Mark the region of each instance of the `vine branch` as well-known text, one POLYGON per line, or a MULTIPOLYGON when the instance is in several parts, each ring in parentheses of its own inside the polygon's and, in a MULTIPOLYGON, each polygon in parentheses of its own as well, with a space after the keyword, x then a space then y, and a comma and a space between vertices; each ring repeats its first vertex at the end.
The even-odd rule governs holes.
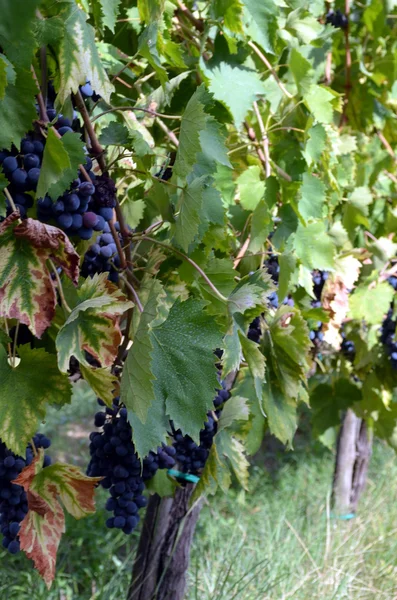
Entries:
POLYGON ((226 297, 221 293, 211 281, 203 270, 199 266, 199 265, 186 255, 177 249, 170 245, 159 241, 153 238, 144 235, 139 237, 143 240, 149 241, 170 250, 182 258, 187 262, 192 265, 195 269, 201 276, 212 290, 218 298, 224 302, 228 301, 226 297))

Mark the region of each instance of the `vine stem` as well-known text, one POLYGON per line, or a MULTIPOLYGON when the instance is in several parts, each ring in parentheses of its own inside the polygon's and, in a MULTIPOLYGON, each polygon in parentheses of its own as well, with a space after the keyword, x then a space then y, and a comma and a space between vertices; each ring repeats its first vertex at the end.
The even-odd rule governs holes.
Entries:
POLYGON ((187 262, 192 265, 195 269, 201 276, 206 282, 218 298, 224 302, 228 301, 226 297, 221 293, 211 281, 203 270, 193 260, 183 253, 177 249, 170 245, 159 241, 154 238, 152 238, 144 235, 139 238, 154 243, 170 250, 182 258, 187 262))
POLYGON ((38 455, 37 449, 34 442, 33 437, 30 442, 30 443, 32 447, 33 453, 35 457, 38 455))
POLYGON ((88 112, 81 94, 79 90, 73 95, 77 107, 83 119, 84 125, 85 127, 91 142, 91 147, 101 169, 103 173, 107 172, 107 169, 103 154, 104 154, 104 150, 99 142, 97 137, 88 112))
POLYGON ((137 293, 135 289, 127 280, 122 274, 119 274, 120 279, 122 280, 133 296, 137 307, 140 313, 142 313, 144 309, 137 293))
MULTIPOLYGON (((7 344, 9 359, 12 368, 15 368, 13 358, 13 354, 10 342, 7 342, 7 344)), ((8 318, 4 317, 4 323, 7 336, 10 337, 10 334, 7 319, 8 318)))
POLYGON ((140 111, 149 114, 150 116, 157 117, 164 119, 177 120, 181 120, 182 116, 170 115, 163 114, 152 110, 138 107, 123 106, 121 107, 113 107, 104 111, 100 114, 96 115, 91 119, 91 123, 92 123, 103 116, 107 114, 119 111, 140 111))
POLYGON ((117 251, 119 255, 120 259, 120 266, 123 271, 127 268, 127 264, 125 254, 121 246, 119 237, 114 225, 113 221, 110 221, 109 224, 110 230, 116 245, 117 251))
POLYGON ((349 36, 349 26, 350 4, 350 0, 345 0, 345 14, 347 18, 347 22, 346 27, 344 31, 345 37, 345 68, 346 72, 345 79, 345 95, 343 107, 343 110, 340 121, 340 128, 344 125, 347 119, 346 114, 347 107, 348 105, 351 86, 351 54, 349 36))
POLYGON ((179 147, 179 142, 177 138, 173 132, 169 129, 161 119, 157 118, 157 122, 160 127, 165 133, 172 143, 177 147, 179 147))
POLYGON ((254 101, 253 104, 254 111, 257 118, 262 137, 262 141, 265 161, 265 170, 266 178, 270 177, 271 173, 270 159, 269 150, 269 141, 262 117, 260 113, 257 101, 254 101))
POLYGON ((17 340, 19 332, 19 329, 20 323, 18 319, 16 326, 13 347, 12 360, 13 368, 15 368, 16 358, 17 340))
POLYGON ((31 70, 32 74, 37 86, 38 90, 39 90, 36 96, 39 107, 40 116, 40 120, 44 123, 48 123, 49 119, 48 118, 46 107, 44 100, 39 82, 34 68, 32 64, 31 66, 31 70))
POLYGON ((264 54, 260 50, 252 41, 249 41, 248 44, 257 55, 260 59, 270 71, 277 84, 285 95, 291 100, 294 96, 286 89, 283 83, 282 83, 275 70, 264 54))
POLYGON ((4 194, 5 194, 8 200, 13 211, 14 212, 18 211, 17 210, 16 206, 12 197, 8 189, 6 187, 4 190, 4 194))
POLYGON ((56 268, 56 267, 51 259, 48 259, 55 276, 57 283, 58 292, 60 296, 62 304, 67 313, 70 314, 72 311, 67 302, 65 298, 62 283, 60 279, 59 274, 56 268))

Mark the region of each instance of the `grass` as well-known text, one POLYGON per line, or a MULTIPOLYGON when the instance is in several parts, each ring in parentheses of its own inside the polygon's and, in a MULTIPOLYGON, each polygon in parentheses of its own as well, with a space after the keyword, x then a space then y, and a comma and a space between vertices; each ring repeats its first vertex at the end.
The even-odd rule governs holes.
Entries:
MULTIPOLYGON (((333 454, 300 440, 297 452, 278 457, 277 452, 258 456, 252 470, 251 486, 248 493, 234 488, 227 496, 220 494, 207 500, 201 514, 193 544, 186 600, 376 600, 393 600, 397 598, 397 484, 397 462, 394 451, 380 443, 375 444, 367 489, 360 504, 357 517, 347 522, 332 519, 329 510, 329 498, 333 467, 333 454), (264 463, 273 467, 270 473, 263 468, 264 463)), ((105 528, 106 513, 103 509, 106 493, 100 489, 97 499, 98 512, 93 516, 79 521, 67 518, 67 528, 59 549, 56 580, 49 592, 24 555, 11 556, 5 551, 0 550, 0 599, 19 600, 122 600, 126 594, 139 532, 129 536, 105 528)), ((83 469, 87 459, 87 436, 95 407, 93 398, 80 394, 62 415, 62 423, 59 414, 50 415, 44 428, 55 440, 50 453, 55 457, 78 463, 83 469)))

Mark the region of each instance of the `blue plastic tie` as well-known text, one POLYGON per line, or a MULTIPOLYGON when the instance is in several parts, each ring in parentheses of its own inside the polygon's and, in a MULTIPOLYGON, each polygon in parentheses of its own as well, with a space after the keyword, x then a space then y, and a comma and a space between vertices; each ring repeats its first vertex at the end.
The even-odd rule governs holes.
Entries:
POLYGON ((343 515, 336 515, 331 513, 331 518, 342 520, 350 520, 356 517, 355 513, 350 513, 343 515))
POLYGON ((173 469, 170 469, 167 471, 169 475, 179 479, 181 479, 194 483, 198 483, 200 479, 198 476, 186 473, 183 473, 173 469))

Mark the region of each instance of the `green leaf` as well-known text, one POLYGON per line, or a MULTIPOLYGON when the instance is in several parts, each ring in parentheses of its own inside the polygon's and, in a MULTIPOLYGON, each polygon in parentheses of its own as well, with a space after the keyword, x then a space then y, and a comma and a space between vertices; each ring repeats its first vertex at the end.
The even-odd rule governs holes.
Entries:
POLYGON ((28 326, 34 335, 40 338, 44 332, 50 325, 55 313, 55 308, 57 301, 53 282, 47 264, 48 259, 52 259, 56 265, 62 267, 66 275, 76 284, 78 279, 78 269, 79 257, 65 233, 54 227, 29 218, 17 225, 18 213, 13 213, 0 224, 0 316, 17 319, 22 323, 28 326))
POLYGON ((361 391, 356 385, 345 379, 338 379, 331 385, 325 384, 321 384, 315 387, 310 396, 310 403, 312 410, 313 433, 315 437, 318 437, 331 427, 340 425, 341 411, 345 410, 361 400, 361 391))
POLYGON ((242 368, 239 373, 239 379, 236 387, 233 389, 232 396, 243 397, 249 403, 249 421, 243 424, 241 431, 243 437, 245 450, 250 455, 254 455, 260 449, 266 430, 266 418, 263 413, 262 404, 262 397, 260 402, 258 401, 252 379, 246 368, 242 368))
POLYGON ((117 18, 119 11, 121 0, 100 0, 100 4, 103 17, 103 24, 111 30, 114 33, 117 18))
POLYGON ((325 196, 325 186, 319 178, 309 173, 303 173, 303 182, 300 191, 300 198, 298 205, 299 210, 303 218, 307 220, 312 218, 315 219, 321 219, 323 216, 323 208, 326 197, 325 196))
POLYGON ((263 84, 259 77, 258 73, 245 67, 236 66, 232 66, 224 62, 222 62, 211 70, 206 69, 205 74, 210 80, 210 90, 213 94, 215 99, 224 104, 229 110, 236 126, 239 130, 248 112, 252 107, 253 101, 258 99, 259 96, 264 94, 264 89, 263 84))
POLYGON ((126 200, 122 205, 122 212, 125 218, 126 222, 131 229, 135 229, 138 225, 142 219, 144 214, 145 208, 145 201, 141 199, 134 201, 130 200, 126 200))
POLYGON ((275 17, 278 11, 278 8, 275 2, 271 0, 265 0, 258 2, 255 0, 242 0, 246 9, 244 15, 245 27, 248 35, 261 46, 268 53, 274 53, 274 46, 277 23, 275 17))
POLYGON ((98 52, 95 41, 95 31, 87 21, 87 15, 74 2, 68 1, 53 6, 57 14, 64 19, 64 31, 58 47, 58 56, 60 83, 57 101, 63 106, 71 92, 76 93, 80 85, 84 85, 89 80, 92 87, 98 95, 102 96, 105 102, 109 103, 113 87, 109 80, 98 52))
POLYGON ((1 16, 0 29, 0 46, 10 60, 14 65, 28 69, 30 67, 32 59, 36 49, 36 41, 33 33, 36 17, 36 10, 40 4, 40 0, 30 0, 23 3, 23 11, 21 5, 7 0, 0 0, 0 12, 1 16))
POLYGON ((162 16, 164 9, 165 0, 138 0, 138 8, 140 17, 146 24, 150 24, 151 22, 160 20, 162 16))
POLYGON ((215 19, 221 19, 223 22, 226 28, 232 32, 238 33, 242 33, 242 26, 241 22, 242 10, 242 6, 239 0, 214 0, 211 7, 215 19))
POLYGON ((159 52, 157 47, 158 35, 158 24, 155 22, 151 22, 143 31, 140 36, 138 43, 138 50, 141 55, 146 58, 155 71, 160 82, 163 86, 168 80, 167 70, 163 66, 161 62, 159 52))
POLYGON ((301 384, 306 382, 306 375, 309 369, 309 352, 311 345, 308 326, 297 308, 283 305, 277 311, 273 318, 268 320, 268 330, 264 336, 265 346, 265 353, 269 370, 271 367, 277 381, 276 385, 287 398, 298 398, 301 384))
POLYGON ((369 211, 369 207, 373 201, 373 197, 369 188, 365 186, 361 186, 354 189, 354 191, 348 196, 348 201, 345 205, 343 220, 343 225, 348 232, 351 238, 353 238, 356 226, 361 225, 370 228, 370 224, 368 219, 369 211))
POLYGON ((243 314, 248 310, 253 308, 264 309, 267 304, 267 300, 270 294, 276 290, 275 286, 272 281, 270 275, 261 269, 250 275, 246 276, 240 280, 236 287, 230 295, 228 300, 229 304, 229 311, 231 315, 238 313, 243 314))
POLYGON ((65 404, 71 401, 71 386, 67 377, 59 372, 55 355, 49 354, 42 349, 32 350, 29 345, 17 347, 20 363, 15 369, 9 365, 7 354, 4 348, 0 345, 0 367, 1 393, 2 402, 0 402, 0 437, 10 450, 20 456, 25 456, 26 447, 32 437, 36 433, 39 421, 45 417, 45 407, 47 403, 65 404))
POLYGON ((251 225, 251 238, 249 246, 249 251, 253 253, 260 252, 266 241, 268 236, 274 227, 272 216, 269 210, 268 206, 264 200, 260 200, 252 214, 251 225))
POLYGON ((7 74, 8 64, 2 55, 1 57, 0 55, 0 100, 3 100, 5 96, 5 92, 7 85, 8 81, 7 80, 7 74))
POLYGON ((301 9, 299 8, 289 13, 287 18, 286 27, 295 30, 299 39, 305 44, 309 44, 316 39, 319 34, 323 29, 323 25, 312 15, 301 18, 301 9))
POLYGON ((148 296, 134 337, 133 344, 129 351, 124 367, 121 380, 121 396, 122 400, 128 409, 132 411, 142 423, 145 423, 149 407, 154 399, 154 387, 153 385, 155 377, 152 372, 152 355, 154 347, 152 341, 150 324, 158 315, 157 309, 160 297, 164 296, 163 288, 161 284, 158 280, 154 279, 147 284, 148 288, 148 296))
POLYGON ((289 59, 289 66, 299 92, 299 93, 303 94, 309 91, 310 85, 312 84, 313 74, 313 70, 311 65, 309 61, 305 58, 302 55, 296 48, 292 48, 289 59))
POLYGON ((263 387, 263 407, 267 417, 269 426, 271 433, 291 449, 293 439, 297 426, 297 420, 296 403, 283 392, 275 381, 268 380, 263 387))
POLYGON ((106 146, 114 145, 115 146, 127 146, 130 141, 130 135, 128 129, 124 124, 117 122, 113 121, 103 128, 99 137, 99 141, 101 145, 106 146))
POLYGON ((317 121, 321 123, 332 123, 334 110, 338 109, 340 106, 336 103, 337 99, 333 93, 326 88, 316 85, 312 85, 308 91, 304 94, 304 99, 309 109, 317 121))
POLYGON ((33 120, 37 118, 35 106, 35 95, 38 91, 30 70, 17 69, 16 74, 16 79, 15 83, 8 82, 4 98, 0 100, 0 119, 1 123, 0 134, 0 148, 10 150, 13 143, 19 149, 21 141, 27 131, 31 129, 33 120))
POLYGON ((208 112, 212 105, 212 98, 202 84, 190 98, 182 117, 179 138, 179 145, 173 171, 173 179, 176 183, 178 178, 184 180, 189 174, 198 161, 206 165, 206 173, 214 172, 217 164, 231 167, 226 151, 223 136, 220 130, 220 126, 208 112))
POLYGON ((54 200, 60 197, 76 177, 79 165, 85 162, 84 144, 79 134, 68 132, 61 138, 59 139, 51 127, 48 132, 43 158, 37 190, 37 197, 42 198, 47 194, 54 200))
POLYGON ((190 435, 194 440, 198 440, 200 430, 205 422, 207 411, 211 409, 215 391, 218 386, 216 375, 214 350, 222 345, 222 338, 214 319, 206 314, 204 310, 205 303, 194 299, 190 299, 184 302, 177 301, 172 307, 166 321, 153 329, 150 336, 153 347, 152 358, 152 372, 156 380, 154 384, 155 388, 156 398, 165 404, 167 413, 174 422, 176 428, 181 428, 184 433, 190 435))
POLYGON ((327 139, 327 135, 323 125, 317 124, 309 129, 308 134, 308 139, 306 143, 305 149, 302 153, 309 167, 314 163, 318 162, 321 157, 323 151, 324 151, 327 139))
POLYGON ((178 213, 175 219, 175 234, 174 238, 176 243, 186 252, 198 233, 200 222, 200 218, 204 192, 208 184, 208 179, 205 175, 195 179, 189 184, 182 189, 178 200, 178 213))
POLYGON ((112 373, 110 368, 98 368, 88 367, 81 364, 79 366, 82 376, 90 386, 95 393, 95 395, 101 399, 108 406, 112 408, 114 397, 118 395, 119 384, 117 376, 112 373))
POLYGON ((262 397, 262 387, 265 380, 266 359, 260 350, 258 344, 250 340, 244 335, 239 332, 240 343, 241 343, 243 353, 254 382, 256 392, 259 402, 262 397))
POLYGON ((261 170, 258 165, 248 167, 238 178, 237 182, 240 198, 240 203, 245 210, 255 210, 255 209, 263 197, 265 192, 265 182, 260 178, 261 170))
POLYGON ((295 270, 296 266, 296 259, 295 255, 291 252, 283 252, 279 257, 279 266, 280 268, 279 277, 278 294, 280 299, 283 299, 287 296, 289 289, 291 277, 295 270))
POLYGON ((73 355, 83 366, 90 367, 85 354, 87 350, 103 367, 110 367, 116 358, 121 339, 121 332, 119 326, 119 317, 132 306, 121 291, 107 280, 107 272, 87 279, 77 292, 78 302, 59 331, 56 341, 59 369, 65 373, 69 368, 69 360, 73 355))
POLYGON ((218 423, 218 433, 224 429, 229 427, 237 420, 242 421, 240 420, 247 421, 249 418, 249 410, 246 398, 234 395, 226 402, 222 410, 218 423))
POLYGON ((350 297, 350 305, 349 316, 354 319, 360 320, 364 320, 370 325, 380 325, 388 311, 390 304, 393 299, 395 293, 392 287, 386 282, 382 282, 375 285, 362 284, 354 290, 354 292, 350 297))
POLYGON ((335 258, 335 249, 332 240, 326 231, 325 224, 321 221, 310 223, 306 226, 299 223, 294 242, 295 251, 297 256, 301 261, 303 265, 310 269, 333 270, 335 258))

